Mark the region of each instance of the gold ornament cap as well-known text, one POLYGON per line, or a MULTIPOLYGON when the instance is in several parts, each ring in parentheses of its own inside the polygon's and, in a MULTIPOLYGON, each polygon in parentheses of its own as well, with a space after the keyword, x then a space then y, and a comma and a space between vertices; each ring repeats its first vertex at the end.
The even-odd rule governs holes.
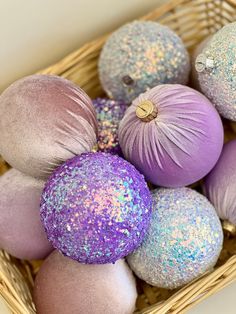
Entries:
POLYGON ((136 109, 136 116, 141 120, 145 122, 149 122, 156 118, 157 116, 157 111, 153 103, 149 100, 145 100, 141 102, 140 102, 136 109))
POLYGON ((222 226, 224 231, 230 236, 235 236, 236 234, 236 226, 232 224, 232 223, 227 220, 225 220, 224 222, 223 220, 222 226))

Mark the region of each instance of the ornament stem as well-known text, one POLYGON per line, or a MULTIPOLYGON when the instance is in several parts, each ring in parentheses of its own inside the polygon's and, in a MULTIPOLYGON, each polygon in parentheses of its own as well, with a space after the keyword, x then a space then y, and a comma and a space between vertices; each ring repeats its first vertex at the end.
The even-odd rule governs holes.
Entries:
POLYGON ((211 71, 214 67, 214 59, 210 57, 208 57, 202 53, 198 55, 196 59, 195 66, 196 71, 200 73, 206 70, 211 71))
POLYGON ((145 122, 149 122, 156 118, 158 113, 157 110, 152 102, 148 100, 144 100, 137 106, 136 111, 136 116, 141 120, 145 122))
POLYGON ((227 232, 226 233, 229 235, 233 235, 232 236, 236 235, 236 226, 232 224, 232 223, 227 220, 224 220, 222 224, 223 230, 227 232))

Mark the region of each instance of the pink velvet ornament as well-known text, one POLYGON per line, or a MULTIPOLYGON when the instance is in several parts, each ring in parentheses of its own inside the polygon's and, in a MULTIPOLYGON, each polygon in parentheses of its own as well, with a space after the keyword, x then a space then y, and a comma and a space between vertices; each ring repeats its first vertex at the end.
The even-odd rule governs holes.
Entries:
POLYGON ((89 265, 81 264, 66 257, 57 251, 54 251, 44 262, 36 278, 34 290, 34 299, 36 306, 37 314, 117 314, 132 314, 135 308, 135 303, 137 295, 135 281, 131 271, 128 267, 124 260, 118 260, 115 264, 97 265, 89 265))
POLYGON ((145 175, 146 179, 154 184, 167 187, 179 187, 191 184, 204 177, 215 165, 220 155, 223 144, 223 128, 221 120, 216 110, 206 97, 194 90, 188 87, 180 85, 160 85, 142 94, 132 102, 120 124, 118 133, 120 145, 125 158, 135 165, 138 170, 145 175))
POLYGON ((232 140, 225 145, 223 149, 222 153, 215 167, 206 178, 204 186, 206 196, 214 206, 220 218, 224 220, 227 220, 231 223, 236 226, 236 140, 232 140))
POLYGON ((12 169, 0 177, 0 189, 1 193, 0 206, 0 248, 5 250, 12 255, 18 258, 25 259, 38 259, 45 258, 53 249, 47 238, 40 220, 39 208, 40 202, 40 198, 44 184, 43 182, 27 176, 14 169, 12 169))
POLYGON ((84 91, 71 82, 60 77, 48 75, 33 75, 19 80, 6 89, 0 97, 0 132, 1 136, 0 147, 0 153, 7 162, 15 168, 29 175, 39 178, 46 178, 52 171, 56 167, 61 163, 70 158, 83 152, 90 151, 96 143, 96 137, 97 127, 96 114, 90 99, 84 91))

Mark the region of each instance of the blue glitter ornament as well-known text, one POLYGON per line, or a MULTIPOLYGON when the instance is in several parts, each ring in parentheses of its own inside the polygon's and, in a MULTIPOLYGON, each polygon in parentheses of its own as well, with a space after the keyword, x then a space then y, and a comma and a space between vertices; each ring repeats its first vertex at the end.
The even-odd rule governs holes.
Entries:
POLYGON ((110 98, 117 100, 121 100, 129 103, 139 95, 148 89, 160 84, 187 84, 190 70, 190 62, 188 53, 180 37, 169 28, 155 22, 149 21, 135 21, 121 27, 110 36, 104 46, 99 59, 99 74, 101 83, 104 89, 110 98))
POLYGON ((208 200, 202 195, 195 191, 188 188, 183 188, 171 189, 161 188, 152 191, 153 203, 153 211, 150 228, 141 246, 135 252, 128 256, 128 263, 137 276, 152 285, 164 288, 173 289, 184 285, 203 274, 205 272, 211 270, 215 264, 222 248, 223 236, 221 225, 215 210, 208 200))
POLYGON ((223 117, 236 122, 236 21, 225 26, 214 35, 196 59, 195 64, 196 71, 198 72, 198 80, 200 84, 201 91, 209 98, 216 107, 216 108, 223 117))
POLYGON ((150 222, 152 203, 151 196, 143 176, 129 163, 120 157, 105 153, 87 153, 70 159, 56 170, 51 176, 46 184, 42 197, 40 213, 48 238, 52 245, 65 255, 82 263, 99 264, 112 263, 130 253, 139 246, 144 237, 150 222))

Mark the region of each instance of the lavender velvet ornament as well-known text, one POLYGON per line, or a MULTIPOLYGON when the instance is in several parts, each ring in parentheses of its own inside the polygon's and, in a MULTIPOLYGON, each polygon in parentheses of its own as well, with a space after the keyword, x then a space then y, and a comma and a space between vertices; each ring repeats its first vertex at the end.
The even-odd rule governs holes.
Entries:
POLYGON ((54 251, 44 262, 37 275, 34 287, 34 298, 37 314, 132 314, 135 309, 135 303, 137 295, 135 279, 130 269, 124 260, 118 260, 115 264, 97 265, 84 265, 65 257, 59 251, 54 251))
POLYGON ((53 248, 47 239, 45 232, 40 220, 40 197, 44 186, 44 182, 29 177, 14 169, 12 169, 0 177, 0 189, 1 193, 0 210, 0 248, 4 249, 13 256, 23 259, 41 259, 46 257, 53 249, 53 248))
POLYGON ((83 90, 71 82, 60 77, 48 75, 33 75, 19 80, 14 83, 4 91, 0 97, 0 132, 1 136, 0 147, 0 153, 7 162, 15 168, 29 175, 39 178, 47 178, 53 169, 66 160, 83 152, 90 151, 96 142, 97 123, 95 111, 90 99, 83 90))
POLYGON ((125 158, 135 165, 138 170, 145 175, 146 179, 154 184, 167 187, 179 187, 191 184, 197 181, 203 177, 213 168, 219 157, 223 146, 223 129, 221 120, 217 112, 207 98, 198 92, 188 87, 180 85, 160 85, 142 94, 132 102, 120 124, 118 133, 120 145, 125 158))
POLYGON ((49 179, 42 194, 41 209, 41 216, 48 238, 54 247, 61 251, 65 255, 82 263, 97 264, 112 263, 133 251, 141 242, 148 227, 151 213, 151 196, 143 177, 131 164, 117 156, 104 153, 87 153, 70 159, 56 170, 49 179))
POLYGON ((118 128, 120 120, 122 119, 127 108, 127 104, 121 101, 117 101, 105 98, 98 98, 92 101, 95 108, 97 114, 98 126, 98 137, 97 150, 113 154, 121 155, 121 150, 118 141, 118 128))
POLYGON ((234 225, 236 225, 236 157, 236 140, 232 140, 225 145, 223 149, 222 153, 216 165, 207 177, 206 176, 204 187, 206 195, 215 207, 220 218, 224 220, 227 220, 234 225))

